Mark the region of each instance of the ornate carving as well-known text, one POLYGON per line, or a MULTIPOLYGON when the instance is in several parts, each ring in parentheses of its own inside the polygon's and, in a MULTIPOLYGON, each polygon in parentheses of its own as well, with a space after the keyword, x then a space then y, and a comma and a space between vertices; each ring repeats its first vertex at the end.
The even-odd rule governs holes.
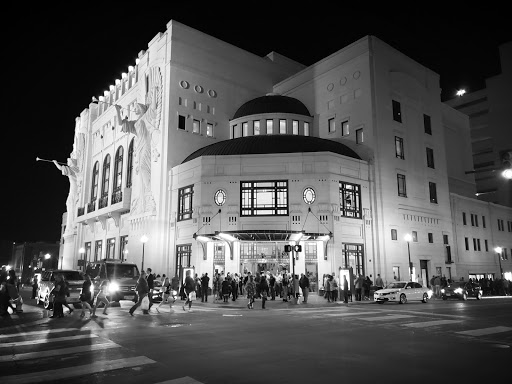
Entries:
POLYGON ((132 189, 137 192, 133 194, 131 206, 131 215, 148 212, 152 213, 156 213, 156 206, 151 189, 151 161, 158 161, 160 156, 159 149, 161 139, 160 124, 162 108, 162 77, 159 67, 152 67, 149 72, 149 89, 147 95, 146 104, 137 103, 135 106, 138 117, 136 120, 128 120, 128 118, 122 118, 120 113, 121 107, 116 104, 118 122, 121 127, 121 131, 131 133, 135 135, 134 162, 136 176, 132 189))

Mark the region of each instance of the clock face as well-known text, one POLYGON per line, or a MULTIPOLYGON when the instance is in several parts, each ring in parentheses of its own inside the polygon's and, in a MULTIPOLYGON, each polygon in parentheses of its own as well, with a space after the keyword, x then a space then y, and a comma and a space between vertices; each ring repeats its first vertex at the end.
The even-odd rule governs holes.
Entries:
POLYGON ((225 203, 226 199, 226 192, 223 190, 219 189, 215 194, 214 196, 214 200, 216 204, 216 205, 221 206, 225 203))
POLYGON ((310 189, 309 187, 305 189, 303 193, 303 198, 304 202, 308 204, 312 204, 315 201, 316 197, 315 191, 311 188, 310 189))

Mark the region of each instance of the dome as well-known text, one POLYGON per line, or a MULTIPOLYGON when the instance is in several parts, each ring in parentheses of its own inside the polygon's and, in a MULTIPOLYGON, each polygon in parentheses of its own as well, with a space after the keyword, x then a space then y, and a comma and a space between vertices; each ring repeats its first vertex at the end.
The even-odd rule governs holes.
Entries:
POLYGON ((300 101, 294 98, 275 94, 269 94, 249 101, 242 105, 236 112, 233 119, 237 119, 246 116, 258 114, 275 113, 285 113, 301 115, 311 117, 311 116, 306 106, 300 101))
POLYGON ((248 155, 249 154, 264 154, 295 153, 330 152, 361 160, 361 157, 354 151, 345 145, 335 141, 308 136, 290 135, 257 135, 221 141, 202 148, 189 155, 182 163, 182 164, 202 156, 248 155))

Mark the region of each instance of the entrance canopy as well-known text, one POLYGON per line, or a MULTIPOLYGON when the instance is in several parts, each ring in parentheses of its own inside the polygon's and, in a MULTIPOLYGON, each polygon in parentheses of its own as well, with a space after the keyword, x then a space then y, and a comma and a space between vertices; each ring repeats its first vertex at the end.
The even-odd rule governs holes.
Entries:
POLYGON ((332 237, 332 233, 308 233, 297 231, 275 230, 241 230, 239 231, 228 231, 216 232, 212 234, 194 234, 194 238, 198 241, 214 241, 218 240, 231 242, 236 241, 295 241, 297 242, 310 240, 311 241, 327 241, 332 237))

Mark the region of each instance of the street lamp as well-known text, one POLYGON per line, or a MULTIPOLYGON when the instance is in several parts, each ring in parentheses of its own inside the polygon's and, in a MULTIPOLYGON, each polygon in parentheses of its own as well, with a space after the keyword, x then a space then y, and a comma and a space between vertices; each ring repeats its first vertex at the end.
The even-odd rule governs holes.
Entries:
POLYGON ((82 246, 79 250, 79 254, 82 256, 80 257, 83 261, 83 270, 85 273, 86 268, 85 263, 85 248, 83 247, 82 246))
POLYGON ((498 256, 500 271, 500 276, 503 277, 503 272, 501 262, 501 257, 502 248, 498 246, 494 248, 495 252, 499 255, 498 256))
POLYGON ((411 242, 413 238, 412 238, 411 234, 407 234, 404 236, 404 240, 407 242, 408 248, 408 253, 409 267, 410 277, 410 281, 412 281, 412 264, 410 254, 410 240, 411 242))
POLYGON ((122 261, 127 261, 127 256, 129 252, 128 249, 126 249, 123 251, 124 255, 124 260, 122 261))
POLYGON ((148 240, 148 237, 145 235, 143 235, 140 239, 143 245, 142 260, 142 266, 141 268, 143 272, 144 270, 144 254, 145 244, 148 240))

